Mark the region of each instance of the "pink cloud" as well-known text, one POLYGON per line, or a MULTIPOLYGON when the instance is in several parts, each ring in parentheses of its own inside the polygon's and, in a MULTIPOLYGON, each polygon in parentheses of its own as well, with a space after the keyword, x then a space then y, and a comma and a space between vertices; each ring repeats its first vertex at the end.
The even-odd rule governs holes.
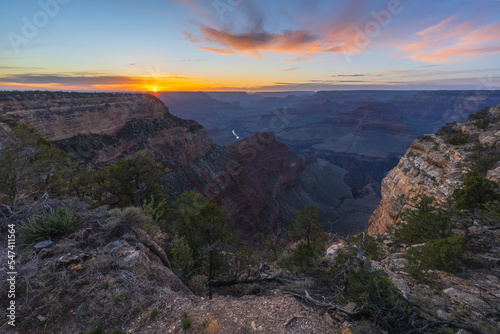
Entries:
POLYGON ((475 22, 456 23, 456 17, 451 17, 435 25, 416 33, 420 39, 417 43, 413 43, 400 48, 405 54, 414 60, 429 62, 437 62, 441 63, 462 60, 474 56, 488 55, 500 53, 500 37, 497 32, 500 31, 500 22, 493 23, 482 27, 475 28, 475 22))

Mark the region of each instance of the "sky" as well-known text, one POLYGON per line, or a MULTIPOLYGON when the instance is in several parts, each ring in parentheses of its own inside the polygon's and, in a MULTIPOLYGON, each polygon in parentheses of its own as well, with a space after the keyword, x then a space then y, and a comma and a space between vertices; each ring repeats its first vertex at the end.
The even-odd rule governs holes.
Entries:
POLYGON ((483 90, 500 89, 500 0, 208 0, 19 0, 0 2, 0 90, 34 89, 97 91, 300 91, 374 89, 464 89, 483 90))

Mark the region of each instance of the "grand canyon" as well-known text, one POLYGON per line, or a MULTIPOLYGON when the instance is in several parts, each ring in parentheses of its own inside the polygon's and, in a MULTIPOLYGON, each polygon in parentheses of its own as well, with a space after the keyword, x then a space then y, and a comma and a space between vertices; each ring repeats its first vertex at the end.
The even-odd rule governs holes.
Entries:
POLYGON ((0 333, 61 334, 187 333, 406 334, 413 333, 498 334, 500 326, 500 42, 500 1, 322 0, 195 0, 103 1, 27 0, 0 3, 0 333))

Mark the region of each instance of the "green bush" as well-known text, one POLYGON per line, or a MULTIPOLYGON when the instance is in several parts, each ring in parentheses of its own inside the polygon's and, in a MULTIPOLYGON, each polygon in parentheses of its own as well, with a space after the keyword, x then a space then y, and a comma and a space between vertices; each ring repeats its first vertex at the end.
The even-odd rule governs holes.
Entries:
POLYGON ((486 107, 481 110, 473 114, 469 114, 468 116, 468 120, 470 121, 474 121, 473 124, 478 128, 485 130, 487 127, 491 122, 491 115, 488 110, 489 110, 489 107, 486 107))
POLYGON ((469 140, 469 136, 461 131, 457 131, 457 132, 451 135, 446 141, 449 144, 457 146, 466 144, 469 140))
POLYGON ((482 209, 485 203, 492 201, 500 200, 500 195, 497 191, 498 185, 482 176, 476 174, 472 172, 469 172, 466 177, 461 188, 455 190, 452 196, 454 205, 459 209, 470 213, 474 213, 476 209, 482 209))
POLYGON ((425 245, 413 247, 409 249, 406 255, 408 262, 408 267, 410 271, 414 275, 424 271, 435 269, 443 270, 452 272, 456 270, 465 250, 464 239, 462 236, 454 234, 447 238, 430 240, 425 245))
POLYGON ((150 315, 150 319, 154 319, 158 314, 159 312, 158 308, 155 308, 150 312, 149 317, 150 315))
POLYGON ((283 261, 283 264, 294 271, 299 272, 305 273, 312 269, 312 265, 316 256, 314 250, 309 249, 305 243, 300 243, 293 251, 291 257, 288 259, 283 261))
POLYGON ((394 231, 395 241, 399 243, 405 243, 412 244, 421 243, 431 239, 449 237, 453 225, 452 220, 452 216, 448 210, 437 204, 435 198, 425 195, 412 198, 412 201, 416 203, 414 208, 403 210, 400 221, 396 223, 394 231))
POLYGON ((178 197, 174 204, 176 208, 177 218, 172 225, 172 229, 179 237, 184 239, 192 253, 195 269, 203 269, 209 280, 210 281, 227 269, 227 254, 230 246, 236 243, 235 236, 228 227, 228 222, 223 213, 226 207, 220 207, 194 191, 185 192, 178 197))
POLYGON ((182 328, 184 329, 188 329, 190 328, 192 324, 192 320, 191 320, 186 312, 184 312, 181 319, 182 328))
POLYGON ((120 223, 129 226, 137 226, 145 231, 149 234, 153 234, 159 231, 159 228, 154 221, 152 217, 145 212, 141 207, 128 207, 120 211, 118 210, 119 213, 118 216, 120 223))
POLYGON ((103 332, 103 330, 102 325, 98 324, 95 329, 94 329, 87 333, 88 334, 102 334, 103 332))
POLYGON ((404 333, 409 328, 403 328, 410 325, 411 313, 399 292, 393 284, 390 278, 379 269, 373 270, 367 266, 356 269, 349 272, 347 283, 347 297, 355 302, 357 307, 361 307, 371 314, 377 324, 389 332, 394 333, 404 333))
MULTIPOLYGON (((163 166, 146 153, 136 153, 119 161, 112 166, 95 169, 88 169, 81 171, 78 177, 71 184, 70 191, 82 200, 86 200, 96 206, 103 205, 109 205, 115 207, 140 206, 150 202, 152 196, 161 194, 159 182, 160 178, 163 173, 163 166)), ((165 199, 161 197, 160 202, 165 199)))
MULTIPOLYGON (((383 254, 379 248, 377 242, 374 237, 369 235, 365 235, 365 239, 362 246, 363 255, 370 260, 374 260, 378 261, 382 259, 383 254)), ((358 245, 363 236, 364 235, 360 234, 356 236, 350 236, 346 239, 349 244, 358 245)), ((351 249, 349 252, 351 256, 355 256, 356 249, 351 249)))
POLYGON ((168 207, 168 203, 170 199, 168 195, 164 194, 156 194, 151 196, 151 198, 144 201, 144 206, 146 213, 152 217, 156 222, 158 222, 163 219, 169 218, 172 214, 172 210, 168 207))
POLYGON ((27 240, 36 240, 49 238, 59 235, 74 231, 78 226, 80 221, 80 217, 75 207, 71 205, 64 205, 54 209, 53 209, 41 215, 33 217, 21 224, 18 228, 20 235, 27 240))
POLYGON ((185 280, 189 279, 190 273, 193 268, 194 263, 193 258, 193 252, 185 238, 176 236, 174 240, 175 246, 170 250, 172 263, 175 267, 179 269, 181 276, 185 280))
POLYGON ((444 138, 446 142, 452 145, 462 145, 467 143, 469 139, 469 136, 464 133, 460 130, 455 130, 454 128, 456 124, 455 122, 451 123, 448 123, 437 131, 436 135, 444 138))
POLYGON ((470 158, 472 172, 481 176, 486 176, 487 172, 495 166, 500 160, 500 153, 497 149, 493 148, 489 148, 488 146, 480 144, 476 144, 473 148, 473 153, 470 158))
POLYGON ((451 135, 456 133, 456 129, 455 131, 453 128, 456 124, 456 122, 451 122, 453 123, 448 123, 436 131, 436 135, 439 136, 446 136, 451 135))

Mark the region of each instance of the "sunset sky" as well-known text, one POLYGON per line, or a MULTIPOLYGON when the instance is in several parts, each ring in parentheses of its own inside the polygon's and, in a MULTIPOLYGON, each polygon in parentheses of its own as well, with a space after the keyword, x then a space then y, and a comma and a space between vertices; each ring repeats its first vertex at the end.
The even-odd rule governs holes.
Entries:
POLYGON ((170 0, 21 0, 0 2, 0 89, 44 89, 125 91, 182 90, 233 90, 258 91, 361 89, 500 89, 500 0, 392 0, 388 1, 328 0, 170 0))

